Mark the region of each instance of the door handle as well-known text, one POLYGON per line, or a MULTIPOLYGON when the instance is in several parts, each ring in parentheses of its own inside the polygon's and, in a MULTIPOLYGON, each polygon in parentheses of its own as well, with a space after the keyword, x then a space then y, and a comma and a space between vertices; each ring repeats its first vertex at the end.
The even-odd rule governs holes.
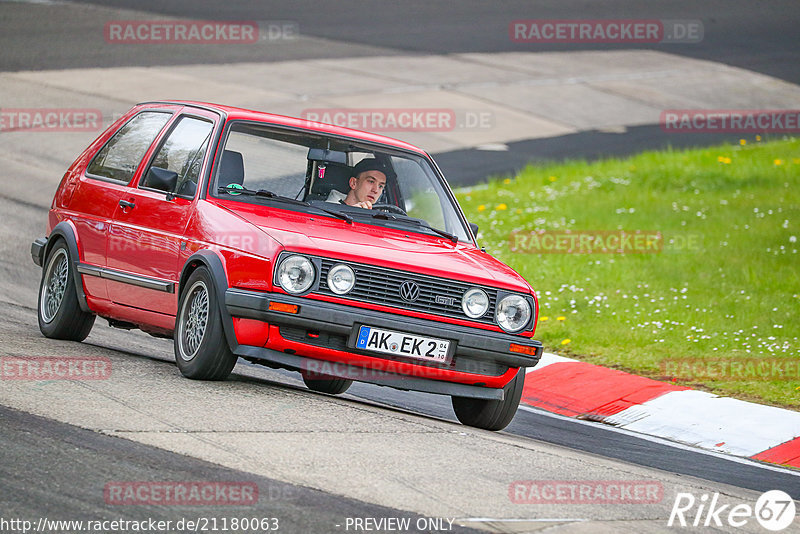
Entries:
POLYGON ((121 200, 119 202, 119 206, 124 209, 131 209, 135 207, 135 203, 131 201, 121 200))

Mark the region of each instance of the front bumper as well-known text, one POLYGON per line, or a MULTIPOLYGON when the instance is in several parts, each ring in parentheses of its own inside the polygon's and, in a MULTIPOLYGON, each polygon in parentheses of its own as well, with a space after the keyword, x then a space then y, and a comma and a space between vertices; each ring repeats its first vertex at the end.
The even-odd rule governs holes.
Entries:
POLYGON ((499 377, 512 368, 532 367, 538 363, 542 350, 541 342, 520 336, 402 315, 277 293, 267 293, 234 288, 228 288, 225 294, 225 306, 231 316, 260 320, 279 327, 281 336, 286 340, 338 351, 371 357, 380 360, 395 360, 425 367, 475 375, 472 384, 479 384, 482 377, 499 377), (386 354, 379 354, 355 348, 353 333, 363 324, 383 329, 407 332, 422 336, 448 339, 455 347, 450 360, 445 364, 409 359, 386 354), (273 311, 268 308, 271 302, 299 306, 299 311, 295 314, 273 311), (535 354, 529 355, 510 351, 512 344, 530 348, 535 354), (313 332, 313 337, 306 335, 313 332))
POLYGON ((48 240, 47 236, 43 238, 38 238, 32 242, 31 247, 31 256, 33 261, 37 266, 41 267, 44 262, 44 253, 48 240))

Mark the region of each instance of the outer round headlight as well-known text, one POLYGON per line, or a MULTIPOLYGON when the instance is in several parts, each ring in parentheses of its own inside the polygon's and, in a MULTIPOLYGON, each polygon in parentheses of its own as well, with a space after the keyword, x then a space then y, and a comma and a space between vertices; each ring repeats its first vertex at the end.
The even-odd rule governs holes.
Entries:
POLYGON ((487 295, 483 290, 476 288, 472 288, 466 291, 462 299, 462 309, 467 316, 471 318, 478 318, 484 315, 488 309, 489 305, 489 299, 487 295))
POLYGON ((331 268, 327 276, 327 286, 335 293, 341 295, 345 294, 351 291, 355 284, 355 275, 353 270, 348 265, 342 264, 338 264, 331 268))
POLYGON ((313 264, 308 258, 298 255, 292 255, 282 261, 278 268, 278 279, 281 287, 289 293, 297 294, 305 292, 313 285, 315 278, 315 270, 313 264))
POLYGON ((498 304, 496 315, 499 326, 508 332, 517 332, 526 326, 531 316, 531 308, 529 302, 520 295, 512 294, 502 298, 498 304))

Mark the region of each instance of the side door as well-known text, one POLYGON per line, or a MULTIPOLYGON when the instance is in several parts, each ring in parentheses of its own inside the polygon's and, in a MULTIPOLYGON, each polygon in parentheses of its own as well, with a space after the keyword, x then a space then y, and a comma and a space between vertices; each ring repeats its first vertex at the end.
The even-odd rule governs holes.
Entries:
POLYGON ((81 252, 81 270, 87 295, 94 298, 107 299, 106 282, 100 275, 106 264, 107 241, 111 220, 117 208, 119 199, 132 181, 136 172, 152 143, 172 116, 171 110, 142 110, 134 115, 107 140, 90 161, 84 174, 79 177, 68 207, 73 214, 71 218, 77 229, 81 252))
POLYGON ((175 315, 177 311, 177 300, 174 293, 179 277, 178 259, 181 247, 185 246, 184 233, 197 201, 199 178, 205 174, 215 128, 220 118, 214 113, 192 108, 185 109, 177 116, 130 187, 123 192, 118 203, 109 232, 107 254, 108 270, 112 273, 107 283, 109 297, 115 303, 165 315, 175 315))

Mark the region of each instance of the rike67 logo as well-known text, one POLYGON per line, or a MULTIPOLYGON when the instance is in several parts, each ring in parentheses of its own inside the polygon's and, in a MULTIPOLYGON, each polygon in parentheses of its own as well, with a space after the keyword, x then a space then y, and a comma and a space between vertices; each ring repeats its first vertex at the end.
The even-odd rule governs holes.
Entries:
POLYGON ((708 494, 703 494, 699 499, 690 493, 678 493, 672 508, 668 522, 668 527, 733 527, 738 528, 747 526, 753 518, 765 529, 775 532, 784 530, 793 523, 796 515, 796 506, 794 500, 786 493, 780 490, 770 490, 761 495, 757 500, 754 506, 744 503, 734 505, 728 504, 719 504, 719 493, 715 493, 710 498, 708 494))

